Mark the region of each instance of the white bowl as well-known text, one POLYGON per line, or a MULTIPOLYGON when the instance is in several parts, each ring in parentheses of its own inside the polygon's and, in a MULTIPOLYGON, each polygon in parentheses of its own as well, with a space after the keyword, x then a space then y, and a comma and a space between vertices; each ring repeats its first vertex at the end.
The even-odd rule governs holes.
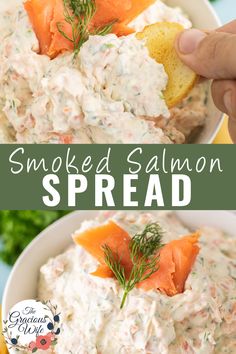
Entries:
MULTIPOLYGON (((166 3, 171 6, 178 6, 182 8, 184 12, 188 14, 195 27, 203 29, 214 29, 220 26, 221 23, 214 10, 212 6, 210 5, 208 0, 167 0, 166 3)), ((212 99, 210 91, 209 94, 209 98, 207 106, 208 108, 208 115, 206 123, 202 130, 191 143, 200 144, 204 144, 212 143, 221 125, 223 118, 222 114, 215 106, 212 99)), ((0 11, 5 10, 14 4, 22 3, 23 0, 10 0, 6 1, 0 0, 0 11)))
MULTIPOLYGON (((47 228, 28 246, 19 258, 12 271, 9 278, 4 292, 3 301, 3 318, 6 318, 9 309, 18 302, 27 299, 36 298, 38 276, 40 267, 47 262, 50 257, 53 257, 61 253, 72 243, 71 234, 80 227, 81 222, 86 219, 92 219, 97 216, 97 211, 80 211, 69 214, 47 228)), ((177 213, 178 217, 189 227, 195 229, 202 226, 213 226, 219 228, 228 233, 234 236, 236 228, 236 214, 231 212, 219 211, 183 211, 177 213)))

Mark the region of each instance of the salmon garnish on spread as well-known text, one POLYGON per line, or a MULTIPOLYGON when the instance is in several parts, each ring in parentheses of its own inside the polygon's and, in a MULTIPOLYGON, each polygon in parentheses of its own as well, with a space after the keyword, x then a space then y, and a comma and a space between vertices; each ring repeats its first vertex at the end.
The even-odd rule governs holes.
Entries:
MULTIPOLYGON (((141 288, 147 291, 155 289, 169 296, 173 296, 184 291, 186 281, 192 269, 200 249, 198 245, 200 233, 195 233, 190 235, 179 238, 168 243, 161 247, 156 256, 156 260, 155 271, 146 279, 138 283, 137 287, 141 288)), ((125 271, 126 278, 130 275, 133 265, 130 243, 132 242, 132 239, 125 230, 120 227, 113 221, 109 221, 108 223, 85 231, 74 236, 75 243, 81 246, 94 257, 99 261, 100 267, 92 274, 106 279, 115 276, 106 263, 104 252, 104 245, 108 246, 111 251, 125 271)))
MULTIPOLYGON (((79 0, 27 0, 24 4, 25 9, 27 12, 39 42, 40 48, 40 54, 45 54, 53 58, 59 54, 66 51, 72 51, 74 47, 72 32, 72 25, 65 19, 65 6, 70 9, 71 8, 71 4, 78 8, 81 1, 79 0), (59 23, 64 35, 59 30, 59 23)), ((88 30, 91 34, 96 33, 96 29, 101 29, 114 22, 114 26, 111 26, 111 32, 119 35, 127 35, 135 31, 127 25, 146 9, 156 1, 154 0, 87 0, 82 2, 87 6, 93 6, 94 12, 92 17, 86 25, 88 30)), ((74 26, 77 20, 74 16, 74 26)))

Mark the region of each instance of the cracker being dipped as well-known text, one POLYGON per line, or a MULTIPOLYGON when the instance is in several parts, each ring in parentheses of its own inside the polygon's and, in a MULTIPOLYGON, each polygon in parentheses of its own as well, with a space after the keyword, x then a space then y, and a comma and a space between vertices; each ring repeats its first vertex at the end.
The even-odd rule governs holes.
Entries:
POLYGON ((189 93, 197 81, 198 77, 196 73, 195 73, 182 62, 176 52, 174 44, 176 38, 184 29, 179 23, 161 22, 152 25, 146 26, 144 30, 136 34, 136 37, 141 40, 145 40, 151 57, 155 59, 159 63, 163 64, 169 79, 167 87, 164 93, 165 100, 169 109, 182 101, 189 93))

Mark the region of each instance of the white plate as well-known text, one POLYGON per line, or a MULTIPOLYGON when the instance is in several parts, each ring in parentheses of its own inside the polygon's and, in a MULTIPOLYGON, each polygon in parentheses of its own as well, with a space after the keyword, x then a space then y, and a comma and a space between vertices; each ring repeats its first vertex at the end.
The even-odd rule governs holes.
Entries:
MULTIPOLYGON (((75 230, 79 228, 82 221, 95 218, 98 212, 94 211, 79 211, 70 214, 64 217, 43 231, 24 251, 14 266, 6 286, 3 298, 3 317, 5 318, 9 310, 13 305, 22 300, 34 298, 36 296, 38 276, 40 267, 47 262, 48 259, 62 253, 72 242, 71 235, 75 230)), ((213 226, 221 229, 230 234, 235 235, 236 225, 236 215, 231 212, 219 211, 183 211, 177 213, 178 217, 189 227, 195 229, 204 226, 213 226)))
MULTIPOLYGON (((166 3, 171 6, 178 6, 182 8, 184 12, 188 14, 195 27, 203 29, 213 29, 218 27, 221 25, 220 21, 211 5, 210 5, 208 0, 167 0, 166 3)), ((209 92, 209 98, 207 106, 208 110, 208 115, 206 123, 200 134, 198 134, 196 139, 191 143, 202 144, 207 143, 212 143, 221 125, 223 117, 222 113, 216 108, 209 92)), ((6 10, 14 4, 18 4, 22 2, 22 0, 0 0, 0 11, 6 10)))

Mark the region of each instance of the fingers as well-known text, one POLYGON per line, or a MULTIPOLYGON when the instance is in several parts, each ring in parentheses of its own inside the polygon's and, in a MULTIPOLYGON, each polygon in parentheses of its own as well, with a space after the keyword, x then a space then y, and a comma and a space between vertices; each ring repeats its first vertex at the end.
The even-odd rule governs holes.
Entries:
POLYGON ((234 20, 229 23, 221 27, 216 30, 218 32, 225 32, 229 33, 236 34, 236 20, 234 20))
POLYGON ((235 144, 236 142, 236 81, 224 80, 217 80, 213 82, 212 87, 212 96, 215 104, 220 110, 228 115, 229 115, 229 131, 232 139, 235 144))
POLYGON ((213 82, 212 87, 212 95, 215 105, 223 112, 227 114, 232 118, 234 117, 236 122, 236 81, 224 80, 217 80, 213 82))
POLYGON ((236 21, 233 21, 228 24, 212 32, 205 32, 195 29, 188 30, 181 33, 179 37, 177 38, 175 46, 178 53, 183 62, 194 70, 199 75, 206 78, 214 80, 212 86, 212 94, 215 105, 223 112, 229 115, 229 132, 234 143, 236 143, 236 21))
MULTIPOLYGON (((236 34, 215 31, 208 34, 196 29, 191 29, 181 33, 176 42, 176 49, 182 61, 191 68, 198 74, 209 79, 236 79, 236 34)), ((230 29, 235 26, 234 24, 231 24, 230 29)))
POLYGON ((236 121, 233 119, 234 120, 230 119, 229 120, 228 126, 229 130, 230 136, 234 144, 236 144, 236 121))

